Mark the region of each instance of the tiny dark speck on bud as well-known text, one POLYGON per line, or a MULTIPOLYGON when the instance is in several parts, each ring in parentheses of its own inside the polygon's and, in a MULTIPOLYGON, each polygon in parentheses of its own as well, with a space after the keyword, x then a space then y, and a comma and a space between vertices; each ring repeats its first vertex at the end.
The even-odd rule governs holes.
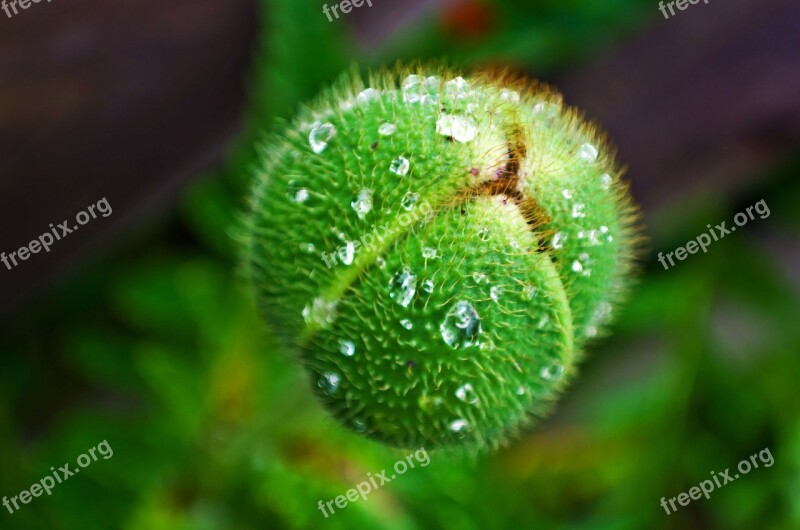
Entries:
POLYGON ((470 170, 470 174, 474 176, 477 176, 479 173, 479 169, 477 168, 473 168, 470 170))
POLYGON ((406 367, 409 369, 413 369, 416 365, 416 363, 412 360, 408 360, 406 363, 406 367))
POLYGON ((379 145, 377 141, 370 145, 370 148, 374 150, 377 149, 378 145, 379 145))

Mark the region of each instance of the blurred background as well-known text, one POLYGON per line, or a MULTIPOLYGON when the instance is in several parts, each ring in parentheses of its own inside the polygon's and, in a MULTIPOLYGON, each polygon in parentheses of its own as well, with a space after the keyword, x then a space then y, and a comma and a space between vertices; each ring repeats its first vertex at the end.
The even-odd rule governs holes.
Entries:
POLYGON ((665 20, 654 0, 453 0, 376 0, 330 23, 317 0, 69 1, 34 4, 10 18, 0 11, 0 250, 9 253, 105 197, 113 209, 14 269, 0 268, 0 496, 13 496, 106 439, 114 452, 13 514, 0 507, 0 529, 240 530, 341 528, 400 529, 800 529, 800 98, 800 5, 794 0, 701 2, 665 20), (258 320, 239 270, 233 232, 244 204, 255 139, 354 63, 364 67, 439 58, 466 69, 503 68, 551 82, 611 134, 644 214, 648 247, 641 259, 640 281, 608 337, 591 346, 579 375, 551 416, 492 454, 462 457, 431 452, 429 466, 412 470, 326 519, 317 507, 409 454, 383 447, 342 429, 316 404, 300 366, 268 335, 258 320), (667 271, 655 259, 762 199, 772 211, 667 271), (768 447, 775 461, 667 516, 659 503, 768 447))

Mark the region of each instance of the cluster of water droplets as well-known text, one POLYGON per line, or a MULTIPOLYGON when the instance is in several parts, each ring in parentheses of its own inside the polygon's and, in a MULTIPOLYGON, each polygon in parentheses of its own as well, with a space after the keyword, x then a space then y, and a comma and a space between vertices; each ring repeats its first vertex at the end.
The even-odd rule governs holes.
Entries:
POLYGON ((480 317, 474 307, 468 301, 458 301, 449 310, 440 326, 440 331, 442 338, 447 345, 455 349, 471 346, 478 343, 478 339, 482 332, 480 317))

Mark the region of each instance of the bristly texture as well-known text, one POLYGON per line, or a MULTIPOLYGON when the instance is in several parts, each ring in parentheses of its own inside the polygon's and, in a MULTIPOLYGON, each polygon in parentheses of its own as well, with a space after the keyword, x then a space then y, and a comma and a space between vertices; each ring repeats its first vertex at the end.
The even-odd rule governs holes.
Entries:
POLYGON ((563 106, 561 97, 542 84, 485 75, 463 78, 443 67, 417 68, 378 72, 365 84, 357 74, 347 75, 265 143, 255 181, 246 239, 246 266, 264 318, 289 347, 299 352, 321 401, 345 426, 385 443, 405 447, 495 447, 533 417, 544 413, 573 374, 584 343, 602 331, 623 291, 631 268, 637 216, 606 137, 573 110, 563 106))

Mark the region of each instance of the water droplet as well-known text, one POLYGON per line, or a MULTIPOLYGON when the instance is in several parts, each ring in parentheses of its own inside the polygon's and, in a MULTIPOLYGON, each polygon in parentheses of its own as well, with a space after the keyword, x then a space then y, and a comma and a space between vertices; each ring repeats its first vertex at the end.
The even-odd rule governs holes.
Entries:
POLYGON ((449 428, 453 431, 459 433, 465 432, 468 429, 469 425, 468 421, 464 419, 458 419, 451 422, 449 428))
POLYGON ((380 135, 385 136, 390 136, 397 132, 397 126, 392 123, 386 123, 380 124, 378 131, 380 135))
POLYGON ((480 230, 479 230, 477 234, 480 240, 483 241, 487 241, 492 238, 491 237, 491 232, 488 228, 484 228, 480 230))
POLYGON ((493 286, 490 290, 490 297, 494 302, 498 302, 503 291, 502 287, 498 286, 493 286))
POLYGON ((540 372, 540 376, 544 379, 549 380, 554 380, 558 378, 563 374, 564 370, 564 365, 557 363, 553 363, 542 368, 540 372))
POLYGON ((478 403, 479 399, 473 388, 471 384, 467 383, 457 389, 455 393, 458 399, 462 401, 470 404, 474 404, 478 403))
POLYGON ((313 300, 312 305, 306 305, 302 311, 302 315, 306 323, 311 324, 315 324, 321 327, 324 327, 333 323, 336 317, 337 301, 327 301, 320 297, 313 300))
POLYGON ((432 104, 438 103, 439 99, 439 94, 440 82, 437 76, 430 76, 425 79, 424 86, 426 93, 423 97, 423 102, 427 103, 432 104))
POLYGON ((339 344, 339 350, 341 354, 348 357, 352 357, 355 353, 355 346, 353 342, 349 340, 341 340, 339 344))
POLYGON ((429 247, 424 247, 422 250, 422 256, 427 259, 433 259, 438 257, 437 249, 429 247))
POLYGON ((471 141, 476 137, 478 130, 477 126, 474 121, 470 118, 462 116, 450 115, 443 114, 437 122, 436 131, 439 134, 450 137, 461 143, 466 143, 471 141))
POLYGON ((316 249, 316 246, 312 243, 307 243, 305 244, 301 244, 301 249, 306 252, 310 254, 314 253, 316 249))
POLYGON ((376 258, 376 264, 380 269, 384 269, 386 267, 386 263, 385 259, 379 256, 379 257, 376 258))
POLYGON ((353 241, 348 241, 343 248, 339 250, 339 255, 344 265, 350 265, 353 263, 355 255, 355 245, 353 241))
POLYGON ((299 204, 304 203, 310 197, 308 189, 304 188, 301 188, 297 190, 292 198, 293 201, 299 204))
POLYGON ((425 280, 422 284, 422 287, 425 292, 429 294, 433 293, 435 286, 434 282, 432 280, 428 279, 429 280, 425 280))
POLYGON ((402 271, 395 274, 390 281, 390 297, 396 301, 400 306, 407 307, 411 302, 416 292, 416 276, 411 273, 410 269, 406 266, 402 271))
POLYGON ((379 100, 380 96, 380 92, 378 90, 371 88, 367 88, 359 93, 356 98, 357 102, 361 104, 369 103, 371 101, 375 101, 379 100))
POLYGON ((404 319, 400 321, 401 326, 407 330, 411 330, 413 327, 413 323, 408 319, 404 319))
POLYGON ((351 206, 358 216, 362 220, 372 208, 373 204, 373 190, 369 189, 362 189, 359 193, 357 199, 351 202, 351 206))
POLYGON ((562 189, 562 194, 565 199, 572 199, 572 194, 570 190, 566 189, 564 189, 563 191, 562 189))
POLYGON ((578 152, 578 157, 585 161, 589 163, 595 162, 598 156, 598 151, 596 147, 588 143, 584 143, 579 147, 578 152))
POLYGON ((485 281, 487 277, 486 274, 478 272, 474 272, 473 274, 472 272, 472 277, 476 284, 480 284, 484 281, 485 281))
POLYGON ((545 315, 540 318, 540 319, 537 325, 537 329, 542 329, 548 325, 549 321, 549 315, 545 315))
POLYGON ((337 393, 340 387, 341 382, 341 378, 338 374, 331 372, 325 372, 322 376, 318 381, 318 386, 322 391, 328 395, 333 395, 337 393))
POLYGON ((556 249, 563 248, 565 241, 566 243, 567 236, 561 232, 557 232, 554 236, 552 242, 552 247, 556 249))
POLYGON ((585 335, 587 338, 591 338, 596 336, 598 332, 596 327, 594 326, 587 326, 585 330, 585 335))
POLYGON ((525 394, 525 390, 524 387, 520 386, 516 389, 516 394, 519 395, 523 395, 525 394))
POLYGON ((503 100, 509 101, 513 103, 520 103, 520 94, 513 90, 506 89, 502 89, 500 93, 500 98, 503 100))
POLYGON ((581 218, 585 217, 585 205, 581 203, 577 203, 573 205, 572 212, 572 217, 575 218, 581 218))
POLYGON ((554 123, 560 112, 557 104, 545 101, 534 104, 532 111, 536 115, 537 119, 544 121, 545 126, 549 127, 554 123))
POLYGON ((583 272, 583 267, 581 263, 577 260, 574 260, 572 264, 572 270, 575 272, 579 273, 583 272))
POLYGON ((445 94, 450 97, 453 97, 457 99, 462 99, 468 96, 469 90, 469 84, 463 77, 458 77, 445 83, 445 94))
POLYGON ((419 197, 418 193, 411 192, 407 192, 404 196, 401 201, 401 205, 405 210, 410 210, 414 207, 417 202, 419 197))
POLYGON ((394 160, 391 165, 390 170, 394 173, 400 176, 404 176, 407 175, 410 169, 410 161, 404 157, 401 156, 394 160))
POLYGON ((362 433, 366 432, 367 428, 367 424, 365 420, 358 418, 354 418, 351 423, 352 428, 357 432, 362 433))
POLYGON ((462 347, 467 347, 473 345, 482 331, 479 316, 477 312, 471 304, 465 301, 459 301, 450 309, 440 326, 440 330, 443 340, 450 346, 455 349, 462 347))
POLYGON ((335 126, 330 123, 320 124, 319 122, 315 122, 309 134, 309 143, 314 153, 319 154, 323 152, 328 146, 328 142, 334 137, 337 132, 335 126))
POLYGON ((609 174, 605 174, 600 177, 600 181, 601 187, 604 190, 608 190, 610 187, 612 183, 612 178, 609 174))
POLYGON ((412 103, 419 102, 423 96, 423 88, 421 78, 417 75, 408 75, 402 83, 403 99, 405 102, 412 103))

